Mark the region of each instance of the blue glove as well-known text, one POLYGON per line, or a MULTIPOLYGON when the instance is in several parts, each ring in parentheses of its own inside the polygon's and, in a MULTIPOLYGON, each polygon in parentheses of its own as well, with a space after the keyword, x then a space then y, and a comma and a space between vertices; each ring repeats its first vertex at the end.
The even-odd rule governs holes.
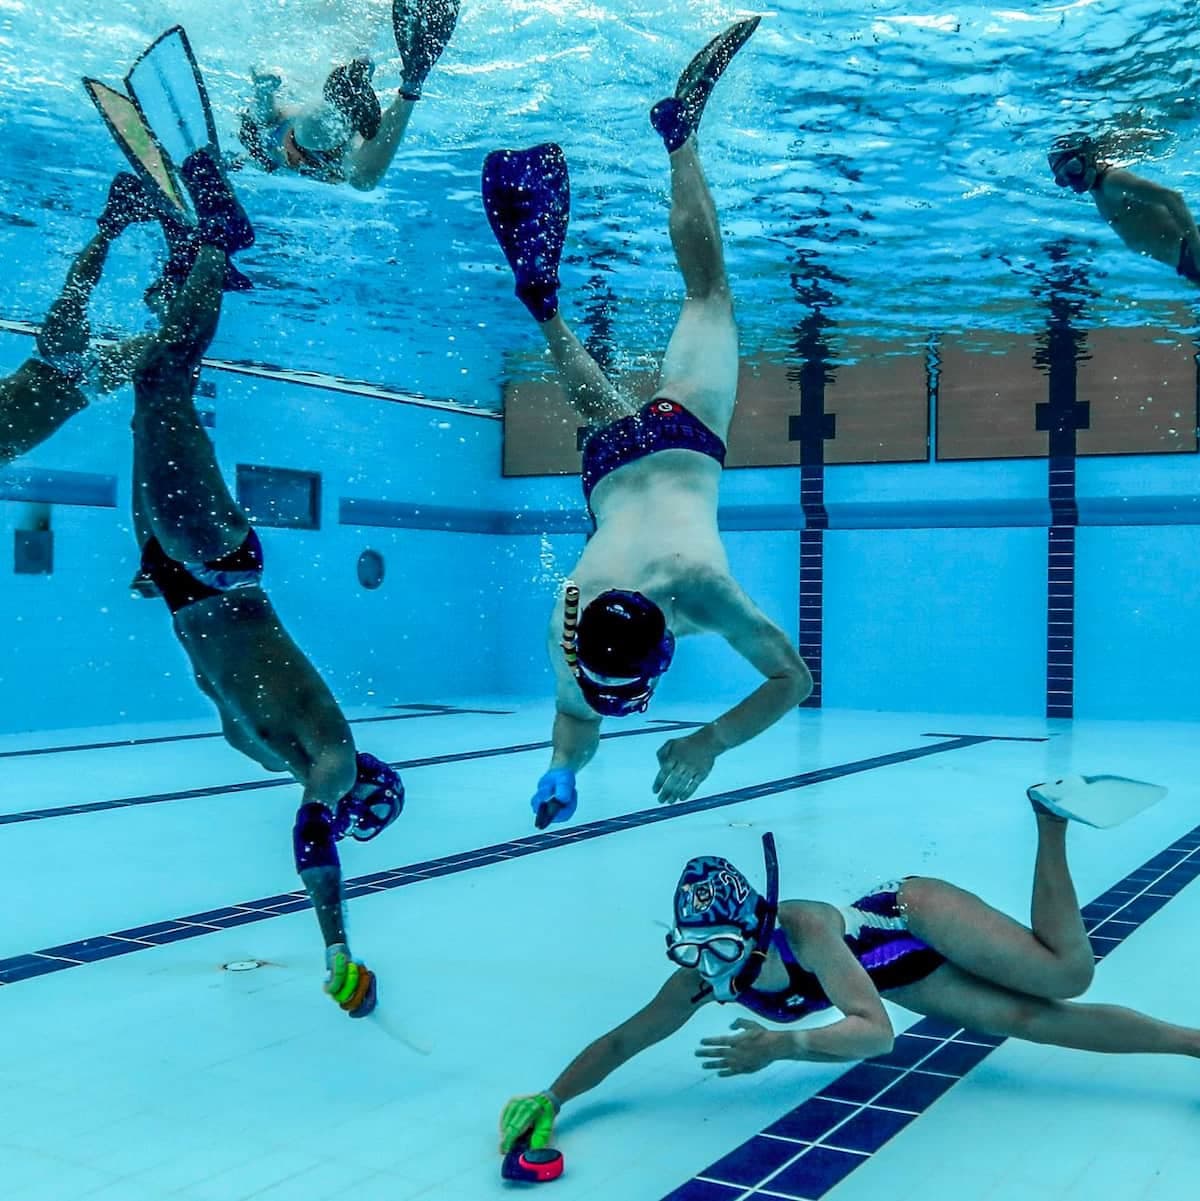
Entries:
POLYGON ((539 779, 536 791, 530 803, 535 816, 535 827, 543 830, 552 823, 569 821, 575 813, 578 803, 578 796, 575 784, 575 772, 567 768, 552 768, 539 779))

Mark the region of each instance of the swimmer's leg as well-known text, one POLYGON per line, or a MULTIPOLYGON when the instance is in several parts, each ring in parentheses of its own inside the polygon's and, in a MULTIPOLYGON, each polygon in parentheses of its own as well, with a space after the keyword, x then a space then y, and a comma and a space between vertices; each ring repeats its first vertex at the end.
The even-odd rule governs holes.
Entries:
POLYGON ((943 881, 920 877, 905 881, 899 894, 912 932, 962 969, 1002 987, 1043 998, 1064 998, 1078 995, 1088 989, 1094 974, 1094 960, 1066 859, 1066 822, 1046 814, 1037 814, 1038 846, 1034 872, 1030 930, 972 894, 943 881))
POLYGON ((60 294, 49 310, 37 338, 38 351, 50 363, 67 356, 81 355, 89 348, 90 330, 87 318, 87 305, 100 280, 112 241, 109 235, 99 231, 75 259, 60 294))
POLYGON ((637 403, 609 381, 596 361, 566 324, 559 312, 539 325, 567 391, 569 402, 585 421, 593 425, 602 425, 637 411, 637 403))
POLYGON ((347 181, 357 190, 369 191, 377 187, 393 160, 406 130, 416 100, 398 96, 384 112, 378 132, 375 137, 362 143, 344 160, 347 181))
POLYGON ((134 373, 135 523, 139 510, 169 557, 185 562, 214 561, 240 546, 249 532, 248 520, 231 495, 221 475, 211 441, 200 424, 192 402, 201 359, 217 328, 227 260, 218 248, 203 247, 180 294, 173 303, 155 343, 134 373))
POLYGON ((1050 1045, 1103 1053, 1149 1053, 1189 1055, 1200 1058, 1200 1030, 1167 1023, 1126 1007, 1103 1004, 1089 1004, 1029 995, 990 983, 947 963, 920 982, 887 992, 887 998, 915 1012, 965 1028, 1050 1045))
POLYGON ((77 386, 61 371, 35 359, 27 361, 12 375, 0 381, 0 468, 44 442, 73 416, 88 406, 87 399, 77 386))
POLYGON ((735 404, 738 373, 738 337, 724 261, 720 230, 715 206, 700 163, 695 138, 690 136, 681 147, 670 154, 672 198, 669 226, 671 239, 686 288, 686 297, 662 365, 657 393, 685 406, 723 440, 727 439, 735 404))

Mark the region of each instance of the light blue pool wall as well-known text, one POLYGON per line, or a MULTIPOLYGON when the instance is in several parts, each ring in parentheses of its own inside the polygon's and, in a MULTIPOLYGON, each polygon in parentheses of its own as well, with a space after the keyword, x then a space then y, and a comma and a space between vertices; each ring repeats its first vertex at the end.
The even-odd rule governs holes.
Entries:
MULTIPOLYGON (((501 424, 495 420, 209 370, 218 458, 230 479, 238 462, 302 469, 322 474, 322 528, 318 531, 264 529, 270 594, 287 626, 345 703, 406 703, 545 693, 551 682, 545 658, 546 621, 553 595, 584 543, 577 478, 500 479, 501 424), (366 547, 385 554, 388 578, 376 593, 358 587, 354 564, 366 547), (339 524, 345 499, 385 503, 386 526, 339 524)), ((832 527, 825 536, 824 701, 828 707, 1040 715, 1045 699, 1046 463, 1041 460, 826 468, 826 499, 832 527)), ((210 709, 193 684, 161 603, 128 597, 136 560, 129 524, 129 390, 94 405, 6 474, 10 481, 39 468, 115 477, 117 508, 54 505, 55 573, 50 577, 12 575, 12 531, 28 510, 19 501, 2 502, 0 617, 12 633, 0 673, 0 728, 9 729, 205 716, 210 709)), ((1200 719, 1194 632, 1200 615, 1195 573, 1200 533, 1196 520, 1200 482, 1196 456, 1080 459, 1076 679, 1078 717, 1200 719), (1139 524, 1121 526, 1109 524, 1127 511, 1139 524)), ((753 598, 793 637, 797 635, 799 583, 799 472, 781 469, 730 469, 723 485, 723 518, 732 566, 753 598)), ((660 695, 697 702, 699 715, 754 686, 755 673, 719 640, 686 640, 660 695)), ((30 349, 27 337, 1 335, 0 366, 10 370, 30 349)))

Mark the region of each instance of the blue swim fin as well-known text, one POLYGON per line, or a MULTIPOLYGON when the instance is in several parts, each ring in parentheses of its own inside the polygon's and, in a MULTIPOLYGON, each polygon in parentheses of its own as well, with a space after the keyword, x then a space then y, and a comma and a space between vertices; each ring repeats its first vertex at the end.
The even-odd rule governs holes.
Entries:
POLYGON ((715 85, 736 54, 758 27, 761 17, 753 17, 736 23, 711 40, 691 61, 679 77, 673 97, 662 100, 651 110, 650 119, 653 126, 663 139, 669 153, 679 149, 698 129, 705 107, 715 85))
POLYGON ((180 164, 197 150, 207 150, 219 158, 220 150, 216 128, 205 84, 186 34, 181 26, 175 26, 156 39, 137 59, 125 77, 126 89, 137 105, 159 145, 173 163, 180 164))
POLYGON ((568 224, 570 206, 569 171, 561 147, 551 142, 523 150, 501 150, 490 153, 485 159, 482 176, 482 196, 489 223, 513 271, 516 282, 515 292, 538 322, 547 321, 558 312, 558 269, 568 224))
POLYGON ((1119 776, 1105 775, 1088 776, 1073 775, 1033 786, 1026 791, 1035 808, 1040 807, 1056 817, 1077 821, 1098 828, 1111 828, 1135 816, 1167 795, 1167 788, 1119 776))

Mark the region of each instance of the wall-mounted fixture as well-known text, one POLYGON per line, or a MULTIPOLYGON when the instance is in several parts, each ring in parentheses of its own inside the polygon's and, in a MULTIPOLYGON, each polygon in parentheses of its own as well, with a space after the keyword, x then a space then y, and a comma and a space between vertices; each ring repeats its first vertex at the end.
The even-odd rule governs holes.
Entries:
POLYGON ((53 574, 53 550, 54 542, 50 516, 51 510, 48 504, 35 503, 27 506, 20 519, 20 525, 14 532, 14 574, 53 574))
POLYGON ((236 470, 236 498, 254 524, 281 528, 320 529, 321 478, 319 473, 265 466, 238 464, 236 470))
POLYGON ((381 553, 372 549, 366 549, 360 554, 357 564, 357 572, 359 583, 364 589, 373 590, 377 589, 382 585, 385 575, 385 562, 381 553))

